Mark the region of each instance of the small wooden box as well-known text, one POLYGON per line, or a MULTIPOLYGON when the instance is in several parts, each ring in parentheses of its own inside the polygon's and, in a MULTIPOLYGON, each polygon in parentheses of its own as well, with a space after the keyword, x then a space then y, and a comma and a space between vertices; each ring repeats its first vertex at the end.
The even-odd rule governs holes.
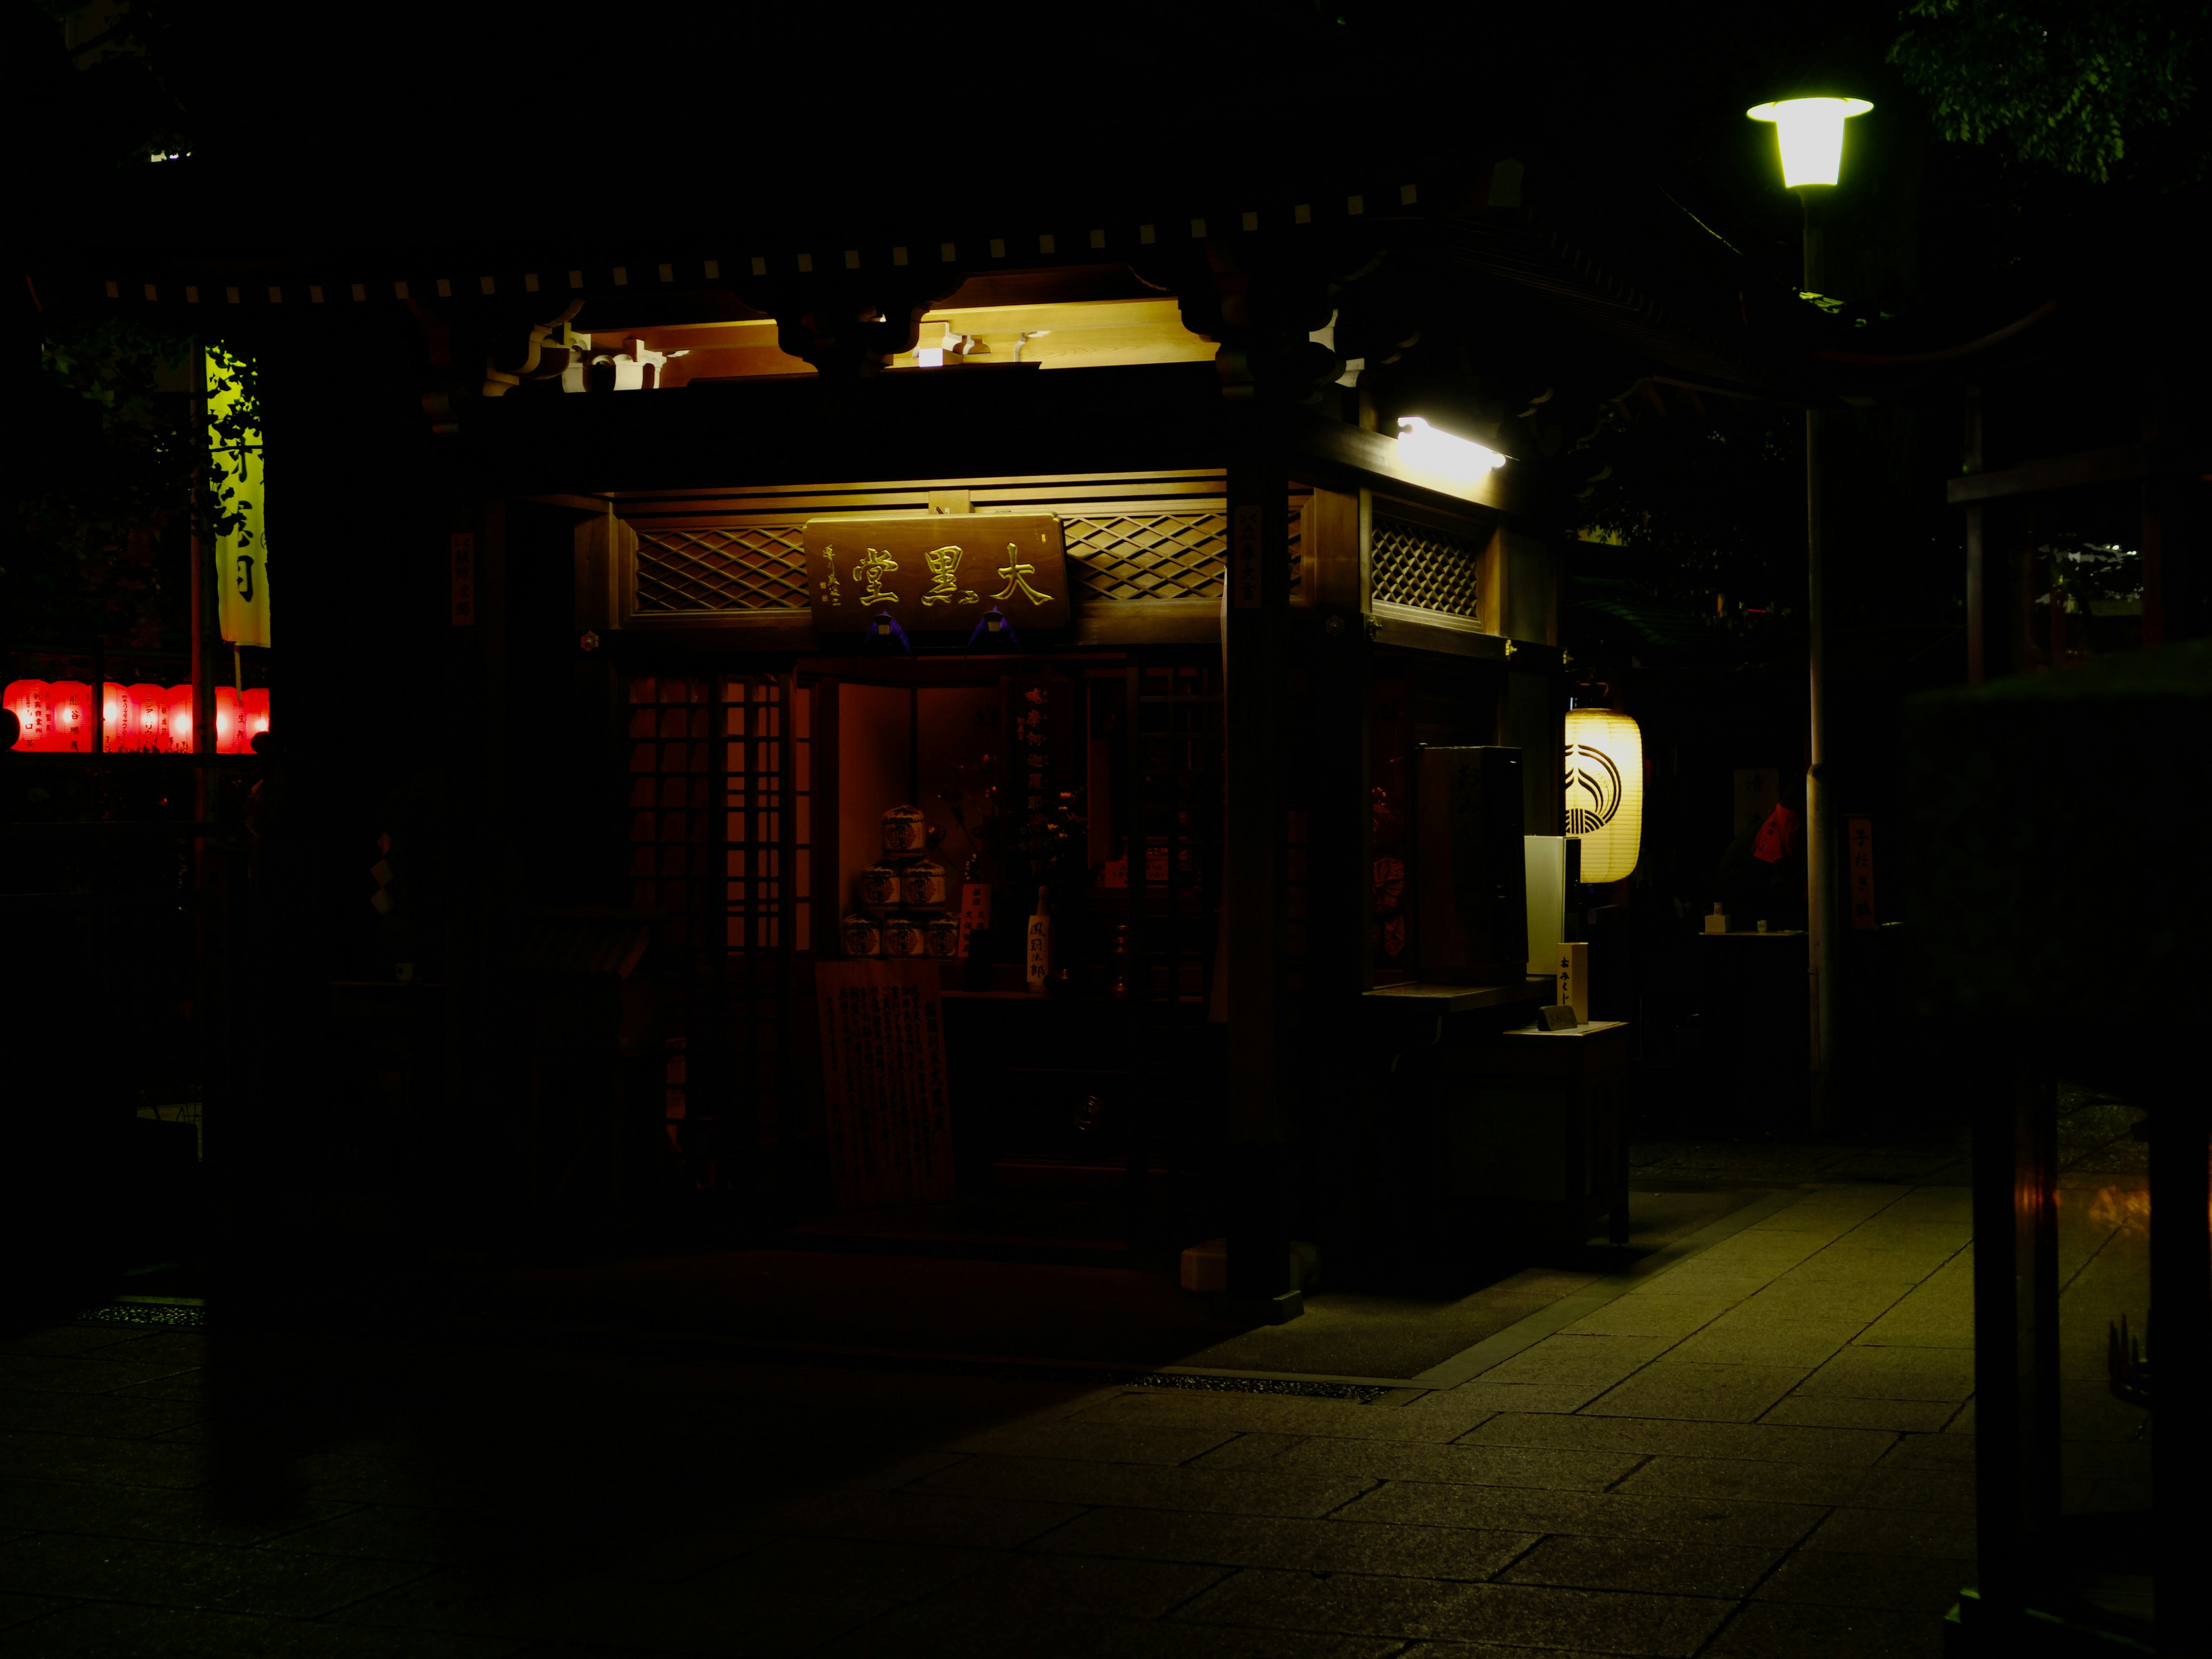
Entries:
POLYGON ((1438 1056, 1437 1215, 1446 1231, 1493 1243, 1506 1237, 1552 1248, 1582 1244, 1602 1217, 1613 1243, 1625 1241, 1628 1231, 1627 1166, 1624 1121, 1632 1046, 1627 1022, 1595 1021, 1553 1032, 1528 1029, 1505 1031, 1478 1045, 1443 1050, 1438 1056))

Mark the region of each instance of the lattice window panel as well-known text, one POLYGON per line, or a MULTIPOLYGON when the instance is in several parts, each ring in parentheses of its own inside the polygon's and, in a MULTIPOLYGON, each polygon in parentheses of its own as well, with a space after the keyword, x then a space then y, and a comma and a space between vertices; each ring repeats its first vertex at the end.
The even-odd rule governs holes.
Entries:
POLYGON ((635 614, 808 610, 810 599, 805 559, 803 526, 744 525, 684 529, 662 528, 640 532, 636 558, 635 614))
MULTIPOLYGON (((1218 599, 1228 562, 1228 518, 1225 511, 1164 511, 1068 518, 1062 521, 1067 556, 1076 567, 1080 590, 1087 599, 1104 602, 1218 599)), ((1293 592, 1299 586, 1301 514, 1294 507, 1290 515, 1289 538, 1293 592)))
POLYGON ((1471 538, 1377 514, 1373 517, 1371 539, 1371 591, 1372 599, 1470 618, 1478 616, 1477 571, 1483 544, 1471 538))
POLYGON ((743 1186, 747 1163, 790 1116, 798 1082, 787 1047, 791 952, 811 947, 812 690, 771 675, 696 676, 638 676, 630 685, 631 896, 635 905, 668 911, 661 975, 670 1041, 665 1079, 667 1133, 694 1185, 713 1190, 743 1186))

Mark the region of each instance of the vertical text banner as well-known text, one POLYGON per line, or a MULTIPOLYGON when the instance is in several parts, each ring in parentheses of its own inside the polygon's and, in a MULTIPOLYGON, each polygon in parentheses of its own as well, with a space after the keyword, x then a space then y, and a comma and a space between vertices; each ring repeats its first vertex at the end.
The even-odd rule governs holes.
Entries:
POLYGON ((1258 609, 1262 604, 1262 508, 1259 504, 1238 503, 1233 512, 1231 574, 1232 605, 1236 609, 1258 609))
POLYGON ((215 547, 219 631, 223 641, 235 646, 270 646, 270 621, 267 554, 263 528, 264 482, 261 434, 252 423, 244 380, 249 366, 217 347, 205 352, 210 482, 218 515, 215 547))
POLYGON ((453 626, 471 626, 476 622, 475 561, 475 538, 472 532, 453 532, 450 537, 451 581, 451 620, 453 626))
POLYGON ((823 1097, 834 1201, 839 1209, 948 1202, 953 1198, 954 1170, 938 969, 936 963, 854 961, 818 963, 815 977, 821 1015, 823 1097))
POLYGON ((1847 819, 1846 851, 1849 877, 1850 924, 1854 929, 1874 929, 1879 927, 1875 899, 1873 856, 1874 831, 1871 817, 1854 817, 1847 819))

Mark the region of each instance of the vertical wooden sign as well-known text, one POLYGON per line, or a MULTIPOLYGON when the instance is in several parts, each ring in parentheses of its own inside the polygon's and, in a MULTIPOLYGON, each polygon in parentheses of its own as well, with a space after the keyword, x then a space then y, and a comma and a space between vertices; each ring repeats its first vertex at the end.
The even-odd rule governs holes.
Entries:
POLYGON ((938 972, 934 963, 851 960, 817 963, 816 983, 821 1018, 825 1114, 835 1203, 846 1209, 951 1201, 954 1196, 954 1165, 938 972))
POLYGON ((1233 509, 1231 580, 1232 607, 1238 609, 1258 609, 1262 604, 1262 507, 1257 503, 1238 503, 1233 509))
POLYGON ((476 619, 475 572, 475 539, 472 533, 455 532, 450 536, 452 623, 455 626, 471 626, 476 619))
POLYGON ((1879 926, 1875 908, 1872 859, 1873 835, 1871 817, 1856 817, 1846 819, 1846 855, 1849 875, 1850 926, 1855 929, 1875 929, 1879 926))

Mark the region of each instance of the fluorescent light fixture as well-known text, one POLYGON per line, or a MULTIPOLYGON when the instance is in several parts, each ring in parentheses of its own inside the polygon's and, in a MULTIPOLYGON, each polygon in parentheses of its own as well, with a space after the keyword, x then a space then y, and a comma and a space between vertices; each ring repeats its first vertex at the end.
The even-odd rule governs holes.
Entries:
POLYGON ((1864 100, 1817 96, 1771 102, 1755 106, 1746 112, 1751 119, 1775 124, 1786 186, 1833 185, 1838 181, 1845 119, 1868 112, 1874 106, 1864 100))
POLYGON ((1399 419, 1398 450, 1408 468, 1439 477, 1463 483, 1475 482, 1504 465, 1508 458, 1483 446, 1431 428, 1424 417, 1410 416, 1399 419))
POLYGON ((939 347, 919 349, 916 354, 916 362, 919 367, 943 367, 945 356, 944 348, 939 347))

